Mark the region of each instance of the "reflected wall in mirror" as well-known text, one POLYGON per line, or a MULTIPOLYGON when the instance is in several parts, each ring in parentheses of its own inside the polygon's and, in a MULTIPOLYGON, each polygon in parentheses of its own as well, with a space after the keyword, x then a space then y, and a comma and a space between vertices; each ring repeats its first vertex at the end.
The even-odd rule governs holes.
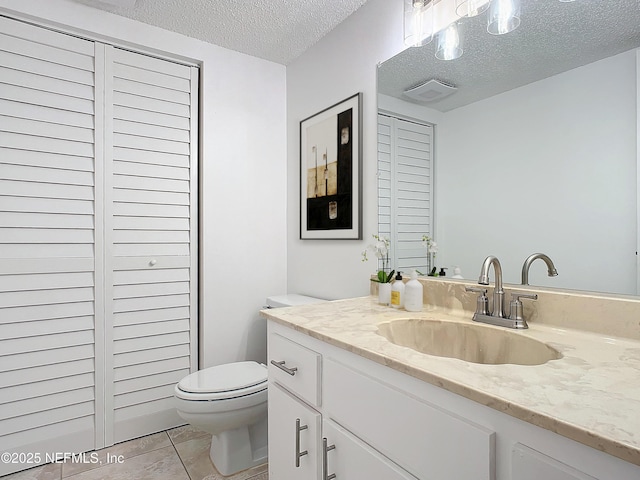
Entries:
POLYGON ((637 0, 592 1, 522 0, 522 23, 518 29, 504 36, 488 35, 484 16, 460 20, 460 29, 464 29, 465 51, 461 58, 448 62, 435 59, 433 44, 409 49, 378 66, 379 110, 382 114, 433 125, 433 235, 438 243, 437 267, 447 267, 450 276, 454 266, 460 266, 463 277, 476 281, 485 256, 494 255, 500 259, 505 282, 519 284, 523 262, 531 253, 544 252, 554 261, 559 275, 549 279, 544 262, 534 261, 529 274, 530 285, 636 295, 638 282, 638 112, 640 56, 640 7, 637 0), (457 87, 456 92, 440 101, 422 102, 411 100, 403 92, 432 79, 457 87))

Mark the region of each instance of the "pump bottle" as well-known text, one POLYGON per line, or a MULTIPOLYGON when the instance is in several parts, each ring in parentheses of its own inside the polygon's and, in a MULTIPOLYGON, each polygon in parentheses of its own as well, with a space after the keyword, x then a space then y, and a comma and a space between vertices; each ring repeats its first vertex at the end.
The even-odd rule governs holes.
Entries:
POLYGON ((405 287, 400 270, 396 276, 394 283, 392 284, 391 297, 391 306, 394 308, 403 308, 404 306, 405 287))
POLYGON ((423 285, 417 280, 418 276, 417 272, 414 269, 411 274, 411 279, 405 284, 405 302, 404 306, 407 311, 414 312, 421 311, 423 306, 423 285))

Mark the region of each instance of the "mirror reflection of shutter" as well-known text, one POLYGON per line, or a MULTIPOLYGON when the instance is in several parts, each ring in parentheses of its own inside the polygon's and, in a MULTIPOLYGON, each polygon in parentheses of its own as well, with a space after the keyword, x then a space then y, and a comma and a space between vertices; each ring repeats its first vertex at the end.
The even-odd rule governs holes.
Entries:
POLYGON ((197 171, 197 68, 178 64, 115 48, 112 52, 113 89, 106 94, 113 97, 113 155, 112 172, 108 173, 107 203, 112 221, 112 237, 106 241, 113 251, 111 278, 106 282, 113 287, 108 299, 113 324, 111 344, 114 366, 111 374, 114 387, 113 398, 114 420, 113 441, 117 442, 185 423, 176 415, 172 390, 178 381, 195 369, 197 361, 196 323, 196 213, 197 197, 195 176, 197 171))
MULTIPOLYGON (((393 119, 383 115, 378 115, 378 168, 377 172, 378 180, 378 234, 392 241, 392 214, 391 210, 392 194, 392 153, 393 149, 392 122, 393 119)), ((368 246, 371 242, 372 238, 366 238, 368 246)), ((395 261, 390 259, 392 267, 396 265, 395 261)), ((391 249, 393 255, 395 249, 391 249)))
MULTIPOLYGON (((101 393, 95 365, 103 360, 94 349, 94 322, 100 322, 95 313, 101 297, 94 282, 95 257, 100 256, 99 227, 94 225, 95 206, 94 187, 95 164, 94 159, 94 46, 92 42, 0 17, 0 192, 0 392, 0 452, 39 452, 45 462, 45 452, 82 451, 95 447, 95 425, 104 421, 95 399, 101 393)), ((24 464, 2 463, 0 475, 24 468, 24 464)))
MULTIPOLYGON (((433 236, 433 219, 432 215, 433 193, 433 126, 381 115, 387 123, 388 135, 385 140, 387 140, 390 160, 383 165, 391 170, 389 174, 390 191, 388 197, 384 197, 384 204, 389 203, 391 221, 389 226, 384 228, 389 230, 392 243, 392 267, 407 273, 410 269, 415 268, 426 274, 426 252, 422 242, 423 235, 433 236)), ((381 138, 379 134, 379 170, 382 169, 381 158, 381 138)))

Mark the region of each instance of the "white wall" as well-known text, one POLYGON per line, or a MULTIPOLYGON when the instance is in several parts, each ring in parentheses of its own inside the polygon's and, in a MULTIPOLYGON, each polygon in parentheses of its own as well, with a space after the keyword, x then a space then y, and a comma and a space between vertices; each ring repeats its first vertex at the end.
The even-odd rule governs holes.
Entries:
POLYGON ((629 294, 636 294, 636 51, 632 50, 446 113, 438 126, 437 189, 437 235, 440 261, 448 266, 459 265, 466 278, 476 278, 484 257, 492 253, 501 260, 506 282, 519 283, 522 264, 528 255, 539 251, 549 254, 560 273, 556 278, 547 278, 544 264, 536 262, 531 270, 530 284, 629 294))
POLYGON ((368 275, 376 271, 376 262, 372 260, 366 263, 361 262, 361 253, 371 241, 371 235, 377 232, 377 193, 376 170, 377 104, 376 65, 402 51, 402 3, 386 0, 370 0, 313 47, 287 67, 287 166, 288 278, 288 291, 332 299, 366 295, 369 291, 368 275), (304 119, 358 92, 363 92, 363 240, 299 240, 299 197, 300 193, 299 122, 304 119))
POLYGON ((114 40, 117 44, 201 62, 201 233, 201 346, 204 353, 201 367, 243 359, 266 360, 266 326, 257 313, 268 296, 286 291, 286 218, 284 208, 286 201, 286 125, 286 79, 284 66, 245 55, 66 0, 0 0, 0 11, 102 40, 114 40))

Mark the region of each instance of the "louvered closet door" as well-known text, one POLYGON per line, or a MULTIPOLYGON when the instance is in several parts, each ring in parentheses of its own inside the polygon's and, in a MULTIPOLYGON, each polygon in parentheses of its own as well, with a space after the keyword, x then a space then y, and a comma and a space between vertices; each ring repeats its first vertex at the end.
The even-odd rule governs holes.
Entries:
POLYGON ((114 422, 113 441, 120 441, 184 423, 175 412, 173 389, 176 383, 195 368, 197 359, 196 326, 196 236, 197 110, 197 69, 117 49, 112 49, 113 90, 107 93, 113 97, 113 160, 107 204, 112 211, 113 230, 108 242, 113 253, 110 303, 113 325, 111 344, 113 363, 113 396, 114 422))
MULTIPOLYGON (((96 222, 96 190, 94 127, 96 120, 94 92, 101 89, 100 82, 94 86, 94 43, 0 17, 0 184, 0 452, 37 452, 45 462, 45 452, 84 451, 95 447, 95 425, 103 423, 102 378, 95 365, 104 361, 102 350, 94 345, 95 335, 103 335, 94 312, 102 306, 102 284, 94 277, 95 259, 102 255, 99 238, 102 234, 96 222)), ((32 457, 19 464, 0 463, 0 475, 39 463, 32 457)))
POLYGON ((433 126, 383 115, 379 115, 378 152, 380 209, 379 216, 379 226, 382 232, 388 232, 392 241, 392 265, 398 270, 404 271, 409 268, 417 268, 424 272, 426 268, 426 252, 422 242, 422 235, 432 236, 433 226, 432 212, 433 196, 433 126))

